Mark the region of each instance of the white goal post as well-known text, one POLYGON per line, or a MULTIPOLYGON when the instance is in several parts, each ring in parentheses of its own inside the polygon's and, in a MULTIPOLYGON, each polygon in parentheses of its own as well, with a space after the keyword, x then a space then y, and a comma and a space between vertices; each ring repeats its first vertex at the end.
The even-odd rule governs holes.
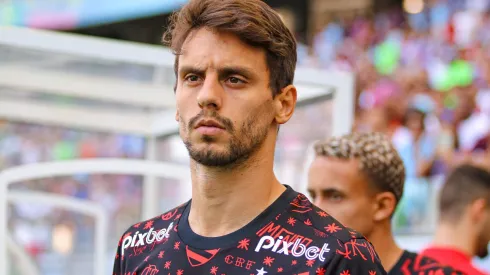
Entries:
MULTIPOLYGON (((52 177, 73 175, 79 173, 88 173, 95 174, 99 173, 112 174, 120 174, 152 176, 173 179, 185 182, 180 185, 185 186, 189 180, 189 169, 185 166, 166 163, 160 163, 141 160, 113 159, 90 159, 45 163, 33 164, 7 169, 0 173, 0 236, 6 236, 8 232, 7 224, 7 205, 8 199, 16 201, 23 199, 34 202, 49 204, 96 217, 97 225, 96 235, 94 275, 104 275, 104 269, 107 240, 107 218, 104 210, 92 202, 81 202, 73 198, 62 197, 51 194, 33 193, 16 191, 18 192, 9 191, 8 186, 14 183, 22 181, 52 177)), ((7 247, 4 245, 0 245, 0 274, 8 274, 8 262, 7 247)), ((153 215, 157 213, 159 209, 152 209, 153 215)), ((185 192, 179 192, 185 196, 185 192)), ((154 197, 159 196, 155 192, 154 197)))

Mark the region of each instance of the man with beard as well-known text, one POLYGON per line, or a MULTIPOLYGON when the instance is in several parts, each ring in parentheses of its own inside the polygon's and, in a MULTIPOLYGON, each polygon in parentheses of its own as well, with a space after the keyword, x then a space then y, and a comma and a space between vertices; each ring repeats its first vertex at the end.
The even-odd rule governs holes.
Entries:
POLYGON ((388 274, 404 275, 415 274, 419 275, 460 274, 451 268, 443 266, 432 259, 401 249, 396 243, 392 234, 391 219, 403 193, 405 178, 405 168, 399 155, 389 140, 381 133, 372 132, 368 133, 354 133, 318 142, 315 146, 316 156, 309 170, 308 185, 308 190, 313 200, 314 204, 333 215, 342 223, 359 231, 371 241, 379 255, 382 263, 388 274))
POLYGON ((170 44, 176 54, 175 67, 177 82, 175 86, 177 112, 176 119, 180 125, 180 133, 191 158, 192 200, 162 215, 130 227, 121 239, 114 264, 114 275, 139 274, 148 275, 163 274, 247 274, 340 274, 344 275, 359 274, 373 275, 385 273, 371 244, 355 231, 346 228, 326 213, 315 207, 305 197, 279 182, 273 172, 274 152, 279 126, 289 120, 295 109, 297 94, 293 81, 296 63, 296 42, 276 12, 260 0, 191 0, 172 18, 170 44))
POLYGON ((432 246, 424 250, 421 254, 428 256, 464 272, 469 275, 489 275, 474 267, 471 262, 473 256, 483 258, 488 255, 488 246, 490 239, 490 174, 487 170, 477 167, 465 164, 458 167, 449 175, 441 191, 439 206, 440 218, 438 226, 432 246))

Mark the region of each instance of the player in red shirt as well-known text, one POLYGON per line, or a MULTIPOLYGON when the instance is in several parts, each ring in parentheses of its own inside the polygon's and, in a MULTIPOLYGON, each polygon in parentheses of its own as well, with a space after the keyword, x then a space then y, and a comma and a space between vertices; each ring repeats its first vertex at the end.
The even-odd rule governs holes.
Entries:
POLYGON ((428 274, 461 274, 450 268, 442 266, 434 260, 403 250, 396 244, 391 232, 391 219, 403 192, 405 177, 405 168, 399 155, 388 139, 382 133, 355 133, 333 138, 319 142, 315 146, 316 156, 309 170, 308 190, 315 204, 339 219, 344 224, 357 230, 366 236, 373 244, 380 257, 382 263, 389 274, 400 274, 404 275, 413 274, 421 275, 428 274))
POLYGON ((471 258, 476 256, 482 258, 488 256, 488 246, 490 239, 490 173, 484 169, 469 165, 463 165, 456 168, 448 177, 441 191, 439 204, 440 218, 432 246, 421 252, 422 254, 433 258, 443 263, 463 271, 469 275, 489 275, 472 266, 471 258))
POLYGON ((297 56, 295 40, 276 12, 260 0, 191 0, 173 18, 170 45, 176 54, 176 119, 180 125, 180 134, 191 156, 192 200, 162 215, 130 227, 121 239, 116 256, 113 273, 119 275, 148 275, 167 274, 178 275, 225 274, 229 275, 272 274, 322 275, 386 274, 371 244, 357 233, 344 227, 328 214, 312 205, 305 196, 280 183, 273 174, 274 152, 279 126, 289 120, 295 109, 297 94, 293 81, 297 56))

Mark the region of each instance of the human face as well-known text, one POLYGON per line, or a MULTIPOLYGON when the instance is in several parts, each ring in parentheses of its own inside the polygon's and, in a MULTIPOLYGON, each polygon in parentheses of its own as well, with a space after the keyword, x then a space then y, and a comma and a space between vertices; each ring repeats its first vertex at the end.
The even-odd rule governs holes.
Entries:
POLYGON ((422 114, 418 112, 414 111, 408 111, 410 112, 408 115, 406 123, 406 127, 410 129, 412 132, 417 133, 421 133, 423 130, 423 123, 424 118, 422 114))
POLYGON ((359 170, 359 164, 357 160, 342 160, 334 158, 320 157, 316 157, 309 170, 308 185, 308 191, 313 200, 314 204, 327 212, 344 225, 354 229, 369 238, 374 226, 373 218, 374 212, 374 197, 366 179, 362 175, 359 170))
POLYGON ((193 160, 205 166, 228 167, 242 163, 261 148, 269 134, 273 133, 276 110, 269 84, 269 72, 266 62, 266 56, 264 50, 249 46, 232 34, 217 32, 202 28, 191 33, 183 45, 182 53, 179 57, 176 92, 177 110, 176 118, 180 125, 180 134, 193 160))

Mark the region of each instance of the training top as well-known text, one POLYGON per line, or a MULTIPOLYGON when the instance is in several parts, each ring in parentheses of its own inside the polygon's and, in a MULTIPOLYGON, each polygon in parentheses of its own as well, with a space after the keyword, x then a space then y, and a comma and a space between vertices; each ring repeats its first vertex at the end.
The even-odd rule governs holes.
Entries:
POLYGON ((388 275, 465 275, 465 273, 456 270, 448 266, 445 266, 433 259, 408 251, 404 251, 402 255, 398 261, 392 269, 388 273, 388 275))
POLYGON ((287 190, 274 202, 251 222, 239 230, 221 237, 203 237, 193 232, 189 225, 188 218, 192 200, 162 215, 130 227, 120 240, 114 264, 113 275, 200 275, 204 274, 221 275, 267 275, 276 274, 299 275, 323 275, 327 274, 344 275, 364 275, 386 274, 372 245, 363 237, 353 230, 345 227, 325 212, 316 207, 303 195, 286 186, 287 190))

